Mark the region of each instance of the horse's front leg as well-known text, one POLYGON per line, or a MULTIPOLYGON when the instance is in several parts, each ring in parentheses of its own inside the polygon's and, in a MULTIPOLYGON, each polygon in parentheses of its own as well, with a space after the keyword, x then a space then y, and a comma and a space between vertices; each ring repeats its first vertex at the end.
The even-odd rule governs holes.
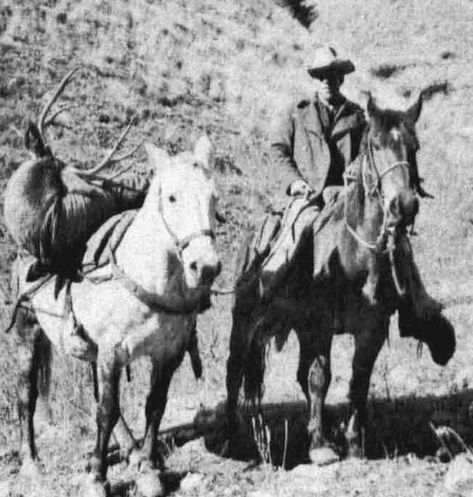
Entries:
POLYGON ((230 341, 230 347, 229 356, 227 362, 226 387, 227 392, 226 409, 226 417, 227 439, 231 443, 232 436, 238 429, 239 424, 238 415, 238 407, 239 393, 242 383, 244 370, 248 359, 252 341, 254 338, 256 328, 255 323, 255 316, 254 309, 236 309, 233 310, 233 320, 230 341))
POLYGON ((99 496, 104 495, 104 490, 107 486, 107 478, 106 480, 107 468, 108 444, 113 429, 119 418, 120 411, 119 402, 119 387, 121 371, 121 366, 115 357, 101 357, 99 350, 99 356, 97 361, 99 390, 99 398, 96 416, 97 430, 96 445, 88 464, 88 470, 90 474, 90 478, 86 481, 82 494, 87 495, 99 496))
POLYGON ((310 459, 314 464, 321 465, 329 464, 338 460, 338 455, 328 445, 323 432, 323 412, 325 399, 331 380, 330 354, 332 339, 332 333, 328 328, 321 326, 314 328, 310 326, 305 329, 297 329, 300 345, 300 357, 297 377, 308 403, 309 417, 308 415, 309 452, 310 459))
POLYGON ((349 389, 349 405, 350 417, 345 435, 348 446, 348 456, 359 457, 364 455, 364 438, 367 419, 367 399, 371 375, 377 357, 388 334, 389 322, 389 317, 383 317, 381 323, 378 321, 376 326, 371 326, 358 333, 355 334, 355 351, 352 366, 352 376, 349 389))
POLYGON ((161 495, 163 491, 159 476, 159 472, 157 468, 164 469, 164 460, 159 451, 158 444, 158 433, 161 420, 165 410, 170 382, 177 365, 170 363, 166 364, 153 360, 153 365, 151 375, 151 385, 149 394, 147 398, 145 411, 146 415, 146 428, 142 446, 140 450, 133 452, 130 457, 130 468, 133 472, 137 471, 136 485, 139 495, 150 497, 157 497, 161 495))

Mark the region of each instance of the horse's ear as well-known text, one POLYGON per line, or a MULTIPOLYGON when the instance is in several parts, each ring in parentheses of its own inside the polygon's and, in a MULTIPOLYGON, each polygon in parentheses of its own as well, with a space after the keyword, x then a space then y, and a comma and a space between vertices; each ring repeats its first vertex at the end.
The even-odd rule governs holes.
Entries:
POLYGON ((414 123, 417 122, 418 119, 420 115, 422 108, 423 98, 423 94, 421 91, 417 99, 417 100, 406 112, 407 117, 414 123))
POLYGON ((213 147, 211 142, 207 135, 202 135, 199 139, 195 145, 194 154, 197 159, 203 162, 205 166, 209 166, 212 158, 213 147))
POLYGON ((166 166, 167 166, 169 160, 169 156, 166 151, 162 149, 157 147, 153 144, 149 142, 145 142, 144 145, 149 161, 151 162, 156 171, 166 166))
POLYGON ((33 152, 35 156, 40 158, 45 157, 48 153, 48 149, 44 142, 43 138, 36 124, 30 121, 26 130, 24 138, 25 146, 29 151, 33 152))

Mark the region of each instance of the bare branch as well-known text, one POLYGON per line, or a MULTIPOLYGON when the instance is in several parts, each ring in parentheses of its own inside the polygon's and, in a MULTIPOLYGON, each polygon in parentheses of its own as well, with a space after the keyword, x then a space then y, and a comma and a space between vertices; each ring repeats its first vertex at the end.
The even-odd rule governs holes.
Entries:
POLYGON ((75 73, 80 69, 84 67, 83 65, 77 65, 69 71, 60 83, 57 89, 46 105, 41 114, 38 123, 38 127, 42 138, 44 141, 44 131, 46 122, 46 118, 48 113, 55 102, 75 73))

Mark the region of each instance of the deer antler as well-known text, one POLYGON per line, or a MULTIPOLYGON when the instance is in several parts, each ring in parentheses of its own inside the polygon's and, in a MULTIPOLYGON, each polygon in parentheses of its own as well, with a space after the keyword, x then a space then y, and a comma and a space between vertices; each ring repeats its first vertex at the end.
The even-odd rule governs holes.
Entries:
POLYGON ((62 80, 54 93, 42 111, 38 121, 38 127, 43 143, 45 141, 44 131, 47 125, 51 124, 55 117, 60 113, 67 109, 64 107, 55 113, 50 119, 46 120, 48 113, 73 76, 78 70, 84 67, 83 65, 77 65, 68 72, 62 80))
MULTIPOLYGON (((83 177, 91 177, 96 176, 98 172, 111 165, 115 164, 128 158, 134 154, 142 144, 141 142, 131 150, 118 157, 114 158, 114 156, 128 134, 131 128, 136 122, 136 117, 133 117, 130 122, 117 141, 112 149, 106 157, 97 165, 90 169, 86 170, 82 170, 74 168, 74 171, 78 174, 83 177)), ((117 177, 124 172, 130 168, 128 168, 114 175, 113 177, 117 177)))

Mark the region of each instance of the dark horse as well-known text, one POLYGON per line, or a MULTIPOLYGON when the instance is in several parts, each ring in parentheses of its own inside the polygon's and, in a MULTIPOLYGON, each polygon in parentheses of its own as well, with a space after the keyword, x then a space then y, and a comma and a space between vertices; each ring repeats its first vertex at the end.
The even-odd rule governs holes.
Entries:
POLYGON ((367 420, 367 397, 371 373, 378 354, 388 335, 390 316, 398 309, 401 334, 413 336, 428 344, 433 360, 442 366, 448 362, 455 350, 455 337, 453 327, 440 313, 440 305, 432 316, 414 312, 415 298, 427 296, 411 258, 406 228, 413 223, 418 210, 417 187, 419 183, 415 158, 418 147, 414 126, 421 112, 421 98, 406 111, 381 110, 370 97, 368 103, 369 121, 364 133, 360 155, 349 169, 344 192, 321 212, 306 242, 298 253, 285 281, 269 301, 260 297, 260 278, 266 269, 255 269, 250 262, 251 241, 245 246, 243 268, 239 273, 235 295, 229 359, 227 365, 227 411, 230 433, 237 422, 237 407, 240 386, 243 380, 247 399, 261 401, 266 346, 273 335, 280 348, 292 328, 300 341, 300 356, 297 378, 307 399, 309 414, 310 459, 322 465, 338 457, 327 445, 322 428, 322 410, 331 379, 330 354, 333 334, 350 333, 354 335, 355 348, 349 392, 350 413, 345 435, 348 455, 362 454, 363 434, 367 420))

